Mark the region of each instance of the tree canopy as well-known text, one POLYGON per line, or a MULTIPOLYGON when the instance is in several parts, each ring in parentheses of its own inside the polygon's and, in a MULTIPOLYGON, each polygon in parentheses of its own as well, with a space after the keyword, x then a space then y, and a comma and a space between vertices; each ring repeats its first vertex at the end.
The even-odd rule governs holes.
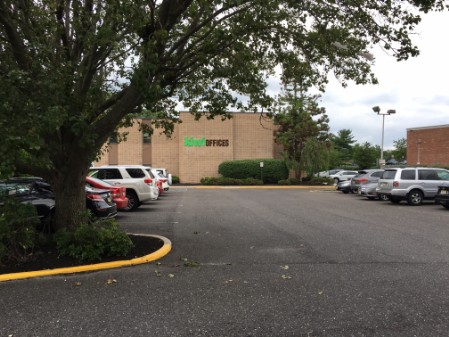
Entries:
POLYGON ((175 107, 180 103, 197 115, 229 117, 229 107, 245 110, 255 107, 269 108, 274 100, 267 94, 265 80, 277 66, 294 77, 298 69, 307 68, 309 81, 323 90, 330 71, 344 84, 350 80, 360 83, 376 82, 369 53, 371 46, 378 43, 400 61, 419 54, 409 37, 420 20, 419 12, 444 8, 444 0, 374 1, 353 1, 213 0, 46 0, 5 0, 0 2, 0 130, 3 135, 0 150, 3 159, 0 168, 2 176, 25 173, 42 176, 52 184, 56 194, 58 226, 74 226, 74 214, 84 207, 83 190, 84 177, 91 162, 98 154, 101 147, 120 124, 125 126, 142 107, 153 113, 155 124, 170 128, 177 115, 175 107), (249 97, 249 101, 241 101, 242 94, 249 97))

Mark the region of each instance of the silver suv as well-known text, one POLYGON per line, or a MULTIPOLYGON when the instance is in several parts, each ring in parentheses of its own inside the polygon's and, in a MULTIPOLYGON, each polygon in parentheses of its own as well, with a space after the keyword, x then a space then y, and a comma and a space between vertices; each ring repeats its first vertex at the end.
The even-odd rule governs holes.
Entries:
POLYGON ((392 203, 398 203, 402 200, 406 200, 409 205, 421 205, 424 199, 433 199, 438 191, 438 186, 449 184, 449 171, 441 168, 408 167, 406 168, 386 168, 379 182, 375 192, 379 195, 386 195, 392 203))

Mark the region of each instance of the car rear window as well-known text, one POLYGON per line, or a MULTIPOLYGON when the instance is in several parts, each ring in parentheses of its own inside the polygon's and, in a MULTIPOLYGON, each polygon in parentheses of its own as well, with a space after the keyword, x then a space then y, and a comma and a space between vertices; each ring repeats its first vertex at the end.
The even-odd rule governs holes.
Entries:
POLYGON ((416 179, 416 175, 415 170, 403 170, 401 173, 401 179, 404 180, 414 180, 416 179))
POLYGON ((131 178, 145 178, 146 176, 143 170, 139 168, 128 168, 126 169, 131 178))
POLYGON ((385 179, 394 179, 395 176, 397 171, 395 170, 385 170, 383 173, 382 178, 385 179))

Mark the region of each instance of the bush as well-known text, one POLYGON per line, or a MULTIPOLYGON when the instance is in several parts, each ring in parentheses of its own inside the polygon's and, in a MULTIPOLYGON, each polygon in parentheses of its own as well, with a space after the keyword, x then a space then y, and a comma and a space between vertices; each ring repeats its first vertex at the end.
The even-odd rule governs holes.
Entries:
POLYGON ((172 174, 172 184, 179 184, 180 182, 180 180, 178 176, 173 176, 172 174))
POLYGON ((252 178, 240 179, 221 177, 206 177, 201 179, 201 184, 206 185, 263 185, 263 183, 261 180, 252 178))
POLYGON ((218 170, 221 175, 226 178, 243 179, 249 178, 258 179, 263 178, 263 183, 276 183, 280 180, 287 179, 289 171, 284 161, 273 159, 256 159, 252 160, 242 160, 226 161, 220 164, 218 170), (264 162, 264 167, 260 168, 260 162, 264 162))
POLYGON ((80 261, 98 261, 105 256, 125 256, 134 245, 128 235, 118 227, 117 223, 112 219, 107 220, 98 220, 93 222, 81 224, 75 231, 69 231, 65 229, 58 231, 55 235, 55 239, 58 250, 60 254, 72 257, 80 261))
POLYGON ((33 251, 36 246, 37 238, 36 227, 39 223, 39 219, 37 215, 35 207, 29 204, 23 204, 12 198, 4 198, 0 216, 0 264, 25 262, 31 256, 33 251))

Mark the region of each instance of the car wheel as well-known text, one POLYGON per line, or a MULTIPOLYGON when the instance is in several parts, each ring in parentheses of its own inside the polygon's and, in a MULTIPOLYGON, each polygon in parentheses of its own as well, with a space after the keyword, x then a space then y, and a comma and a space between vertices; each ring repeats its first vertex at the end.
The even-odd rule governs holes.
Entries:
POLYGON ((394 197, 390 197, 389 199, 391 203, 398 204, 400 203, 401 199, 399 198, 394 197))
POLYGON ((138 197, 134 191, 128 191, 127 189, 126 195, 128 199, 128 204, 126 208, 123 209, 126 211, 130 211, 135 209, 139 207, 140 206, 140 202, 138 197))
POLYGON ((388 199, 388 197, 384 194, 380 194, 379 197, 379 199, 383 201, 387 201, 388 199))
POLYGON ((421 191, 417 190, 412 190, 407 196, 407 201, 409 205, 416 206, 421 205, 423 201, 423 194, 421 191))

